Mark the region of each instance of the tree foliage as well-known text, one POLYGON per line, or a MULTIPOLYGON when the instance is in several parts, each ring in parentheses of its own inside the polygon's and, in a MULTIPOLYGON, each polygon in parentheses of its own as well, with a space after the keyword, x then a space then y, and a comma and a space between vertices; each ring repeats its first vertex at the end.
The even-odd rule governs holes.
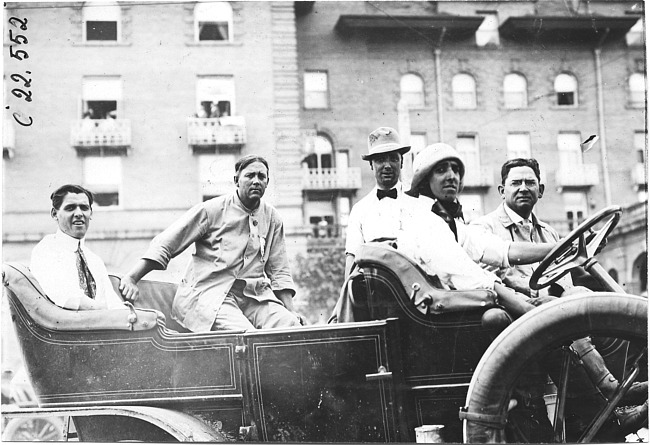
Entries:
POLYGON ((312 324, 317 323, 325 323, 331 314, 338 297, 344 278, 345 259, 344 248, 340 246, 329 246, 311 250, 305 255, 297 255, 295 259, 295 265, 293 273, 294 280, 301 290, 299 297, 296 301, 297 310, 312 324))

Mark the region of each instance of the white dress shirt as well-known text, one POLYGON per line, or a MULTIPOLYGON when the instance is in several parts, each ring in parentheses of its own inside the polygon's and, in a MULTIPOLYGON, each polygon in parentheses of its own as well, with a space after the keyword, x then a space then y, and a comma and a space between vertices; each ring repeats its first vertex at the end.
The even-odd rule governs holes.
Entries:
POLYGON ((398 233, 402 228, 404 221, 412 219, 419 210, 419 205, 417 199, 405 194, 401 182, 398 182, 394 188, 397 189, 397 199, 387 198, 377 199, 377 187, 373 188, 371 192, 354 205, 349 215, 346 236, 346 254, 354 255, 361 244, 382 238, 397 238, 398 233))
POLYGON ((77 248, 81 247, 87 261, 88 267, 96 283, 96 294, 95 301, 107 308, 124 308, 123 300, 114 291, 105 266, 102 260, 87 247, 84 239, 76 239, 59 230, 54 234, 45 236, 33 249, 31 257, 30 269, 36 279, 47 296, 57 305, 68 309, 79 310, 81 298, 89 298, 80 287, 77 265, 77 248))

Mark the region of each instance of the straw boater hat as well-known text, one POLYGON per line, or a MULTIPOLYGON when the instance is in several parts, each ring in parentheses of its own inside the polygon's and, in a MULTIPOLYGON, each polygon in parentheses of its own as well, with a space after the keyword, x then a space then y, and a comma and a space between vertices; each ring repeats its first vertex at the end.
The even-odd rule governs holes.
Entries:
POLYGON ((436 143, 428 146, 418 152, 413 161, 413 178, 411 182, 411 189, 406 193, 413 196, 418 196, 419 192, 418 190, 422 182, 425 181, 433 167, 440 162, 447 159, 453 159, 459 162, 460 166, 461 189, 465 171, 465 165, 459 153, 450 145, 443 143, 436 143))
POLYGON ((368 136, 368 145, 369 153, 366 155, 361 155, 362 159, 370 161, 373 156, 390 152, 397 151, 402 155, 410 150, 411 146, 406 146, 400 142, 400 137, 396 130, 390 127, 379 127, 368 136))

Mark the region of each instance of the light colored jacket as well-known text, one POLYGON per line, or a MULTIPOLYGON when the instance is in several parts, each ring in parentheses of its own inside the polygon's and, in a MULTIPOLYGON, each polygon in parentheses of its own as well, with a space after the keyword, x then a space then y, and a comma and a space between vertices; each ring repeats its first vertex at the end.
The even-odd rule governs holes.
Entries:
MULTIPOLYGON (((492 212, 472 221, 469 225, 477 225, 495 234, 505 241, 516 242, 557 243, 560 238, 559 234, 548 224, 538 219, 535 214, 531 214, 532 228, 531 233, 532 241, 521 227, 514 223, 504 208, 505 203, 503 203, 492 212)), ((498 275, 507 286, 532 297, 548 295, 548 287, 538 291, 530 290, 529 283, 530 277, 539 263, 524 265, 515 265, 505 268, 485 267, 498 275)), ((556 283, 565 290, 573 286, 570 275, 566 275, 556 283)))

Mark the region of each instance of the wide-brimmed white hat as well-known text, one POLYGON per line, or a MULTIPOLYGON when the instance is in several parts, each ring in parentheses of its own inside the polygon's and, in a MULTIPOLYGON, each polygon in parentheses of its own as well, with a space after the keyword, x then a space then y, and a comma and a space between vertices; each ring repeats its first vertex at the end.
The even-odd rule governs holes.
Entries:
POLYGON ((366 155, 361 155, 363 160, 369 160, 376 155, 390 152, 397 151, 402 155, 410 150, 411 146, 406 146, 400 142, 400 137, 396 130, 390 127, 379 127, 368 135, 368 147, 369 153, 366 155))
POLYGON ((413 161, 413 177, 411 181, 411 188, 407 193, 413 196, 417 196, 419 186, 428 176, 433 167, 440 162, 447 159, 455 159, 460 165, 460 172, 461 184, 465 173, 465 165, 459 153, 450 145, 443 143, 436 143, 427 146, 418 152, 413 161))

